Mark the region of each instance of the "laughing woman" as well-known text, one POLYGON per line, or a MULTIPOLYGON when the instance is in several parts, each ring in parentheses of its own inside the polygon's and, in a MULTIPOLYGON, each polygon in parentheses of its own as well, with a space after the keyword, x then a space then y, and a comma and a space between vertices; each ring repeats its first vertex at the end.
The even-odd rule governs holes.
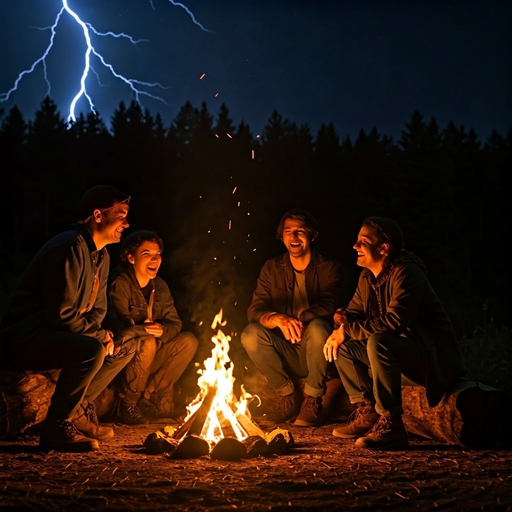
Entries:
POLYGON ((115 420, 125 424, 142 424, 155 419, 172 417, 175 413, 173 400, 174 386, 194 356, 198 343, 195 336, 188 332, 181 332, 182 322, 176 310, 173 298, 166 282, 157 275, 162 261, 163 241, 154 231, 137 231, 128 235, 121 245, 121 264, 113 273, 108 290, 107 324, 114 334, 116 342, 121 344, 135 338, 138 342, 138 350, 132 361, 119 376, 115 384, 120 398, 115 420))

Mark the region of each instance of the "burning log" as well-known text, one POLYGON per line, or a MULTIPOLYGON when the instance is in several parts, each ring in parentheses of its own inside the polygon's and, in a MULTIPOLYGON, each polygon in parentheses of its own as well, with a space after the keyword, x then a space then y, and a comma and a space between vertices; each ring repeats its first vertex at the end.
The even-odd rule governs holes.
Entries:
POLYGON ((179 440, 183 438, 186 434, 193 435, 200 435, 206 419, 208 415, 214 398, 217 392, 217 388, 212 386, 208 390, 199 408, 191 415, 186 420, 173 434, 173 438, 179 440))
POLYGON ((265 439, 265 433, 254 423, 251 420, 246 414, 242 413, 237 413, 236 418, 239 423, 250 436, 257 436, 265 439))
POLYGON ((220 440, 212 450, 210 454, 212 459, 221 460, 239 460, 247 457, 247 450, 245 444, 241 442, 234 438, 226 437, 220 440))
POLYGON ((172 437, 161 431, 150 433, 144 442, 143 445, 146 449, 148 453, 153 454, 172 453, 177 449, 179 442, 172 438, 172 437))
POLYGON ((198 458, 202 456, 210 454, 210 447, 207 441, 199 436, 193 435, 189 435, 182 440, 178 445, 176 449, 172 452, 170 457, 173 459, 179 459, 198 458))
POLYGON ((249 437, 242 441, 245 447, 247 455, 245 457, 250 458, 256 457, 262 455, 266 455, 268 450, 268 445, 265 439, 257 435, 254 435, 249 437))

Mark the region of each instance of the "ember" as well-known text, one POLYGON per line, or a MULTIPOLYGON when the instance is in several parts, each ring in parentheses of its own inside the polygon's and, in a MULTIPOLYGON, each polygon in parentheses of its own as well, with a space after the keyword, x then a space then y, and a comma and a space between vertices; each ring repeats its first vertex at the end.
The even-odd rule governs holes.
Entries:
MULTIPOLYGON (((157 453, 172 453, 173 458, 190 458, 210 454, 212 458, 232 460, 253 456, 284 453, 293 443, 292 435, 286 430, 276 429, 269 434, 264 433, 252 420, 248 405, 255 397, 246 392, 242 384, 239 400, 233 392, 234 379, 233 374, 234 366, 228 355, 231 337, 225 335, 219 327, 216 335, 211 338, 214 344, 211 356, 204 363, 204 369, 200 369, 198 383, 200 391, 196 398, 187 406, 188 413, 182 425, 173 431, 168 428, 150 435, 146 440, 145 445, 148 450, 157 453)), ((219 326, 226 326, 221 310, 215 317, 211 327, 214 331, 219 326)))

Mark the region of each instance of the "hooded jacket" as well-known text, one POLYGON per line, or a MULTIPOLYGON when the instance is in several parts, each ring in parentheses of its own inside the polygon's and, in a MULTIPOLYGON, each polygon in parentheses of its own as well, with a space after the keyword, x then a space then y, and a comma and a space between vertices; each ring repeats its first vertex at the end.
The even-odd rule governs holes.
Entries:
POLYGON ((400 256, 389 269, 382 271, 376 278, 368 268, 361 271, 356 291, 345 311, 346 322, 344 329, 347 337, 359 340, 368 338, 375 333, 391 333, 406 337, 417 346, 425 361, 427 399, 431 407, 436 405, 441 399, 446 389, 464 374, 459 347, 453 327, 437 295, 431 286, 426 274, 426 269, 422 261, 412 253, 403 250, 400 256))
POLYGON ((0 343, 22 343, 41 330, 46 328, 83 334, 102 340, 107 333, 102 326, 107 306, 106 291, 109 268, 109 256, 106 247, 98 251, 90 233, 83 224, 75 224, 68 230, 57 235, 48 241, 37 253, 31 261, 22 276, 19 284, 8 305, 0 326, 0 343), (98 272, 97 293, 92 293, 96 274, 98 272))
MULTIPOLYGON (((293 294, 295 275, 288 252, 264 262, 248 311, 249 322, 258 322, 263 315, 270 312, 275 312, 292 316, 293 306, 293 294)), ((310 262, 305 271, 306 289, 309 307, 305 312, 310 312, 315 317, 321 318, 332 324, 333 315, 341 299, 340 270, 339 264, 324 257, 314 251, 310 262)))
POLYGON ((182 322, 175 307, 173 298, 166 282, 158 276, 151 280, 147 286, 152 286, 150 300, 146 300, 134 272, 133 267, 129 262, 114 269, 108 288, 108 310, 105 325, 114 332, 114 337, 122 337, 124 342, 130 339, 148 335, 144 328, 144 321, 149 320, 163 324, 164 334, 158 339, 164 343, 175 338, 181 332, 182 322))

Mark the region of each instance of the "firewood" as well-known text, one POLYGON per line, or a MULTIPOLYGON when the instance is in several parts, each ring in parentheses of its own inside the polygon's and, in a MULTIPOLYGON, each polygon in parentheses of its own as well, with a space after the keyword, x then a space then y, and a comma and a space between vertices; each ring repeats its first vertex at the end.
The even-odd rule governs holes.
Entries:
POLYGON ((266 440, 264 438, 257 435, 249 437, 242 441, 245 446, 247 454, 246 458, 251 458, 266 454, 268 449, 268 445, 266 440))
POLYGON ((173 459, 181 459, 198 458, 205 455, 208 455, 210 451, 210 447, 207 441, 198 436, 194 435, 187 435, 179 444, 174 452, 169 456, 173 459))
POLYGON ((143 444, 147 451, 149 453, 153 454, 170 453, 174 452, 178 446, 178 441, 169 436, 162 432, 158 431, 152 433, 148 435, 143 444))
POLYGON ((267 450, 267 454, 270 455, 274 454, 281 455, 287 452, 290 447, 294 444, 294 440, 292 435, 289 431, 282 429, 278 428, 267 434, 266 433, 266 438, 268 446, 267 450))
POLYGON ((243 413, 237 413, 236 418, 237 420, 247 433, 250 436, 257 436, 265 438, 265 434, 248 416, 243 413))
POLYGON ((226 437, 221 439, 212 450, 210 455, 212 459, 221 460, 239 460, 246 457, 247 453, 246 446, 241 442, 234 438, 226 437))
POLYGON ((182 439, 186 434, 193 435, 199 435, 201 432, 205 421, 210 409, 213 400, 217 391, 217 387, 210 387, 203 400, 199 408, 177 429, 173 435, 173 438, 178 439, 182 439))

